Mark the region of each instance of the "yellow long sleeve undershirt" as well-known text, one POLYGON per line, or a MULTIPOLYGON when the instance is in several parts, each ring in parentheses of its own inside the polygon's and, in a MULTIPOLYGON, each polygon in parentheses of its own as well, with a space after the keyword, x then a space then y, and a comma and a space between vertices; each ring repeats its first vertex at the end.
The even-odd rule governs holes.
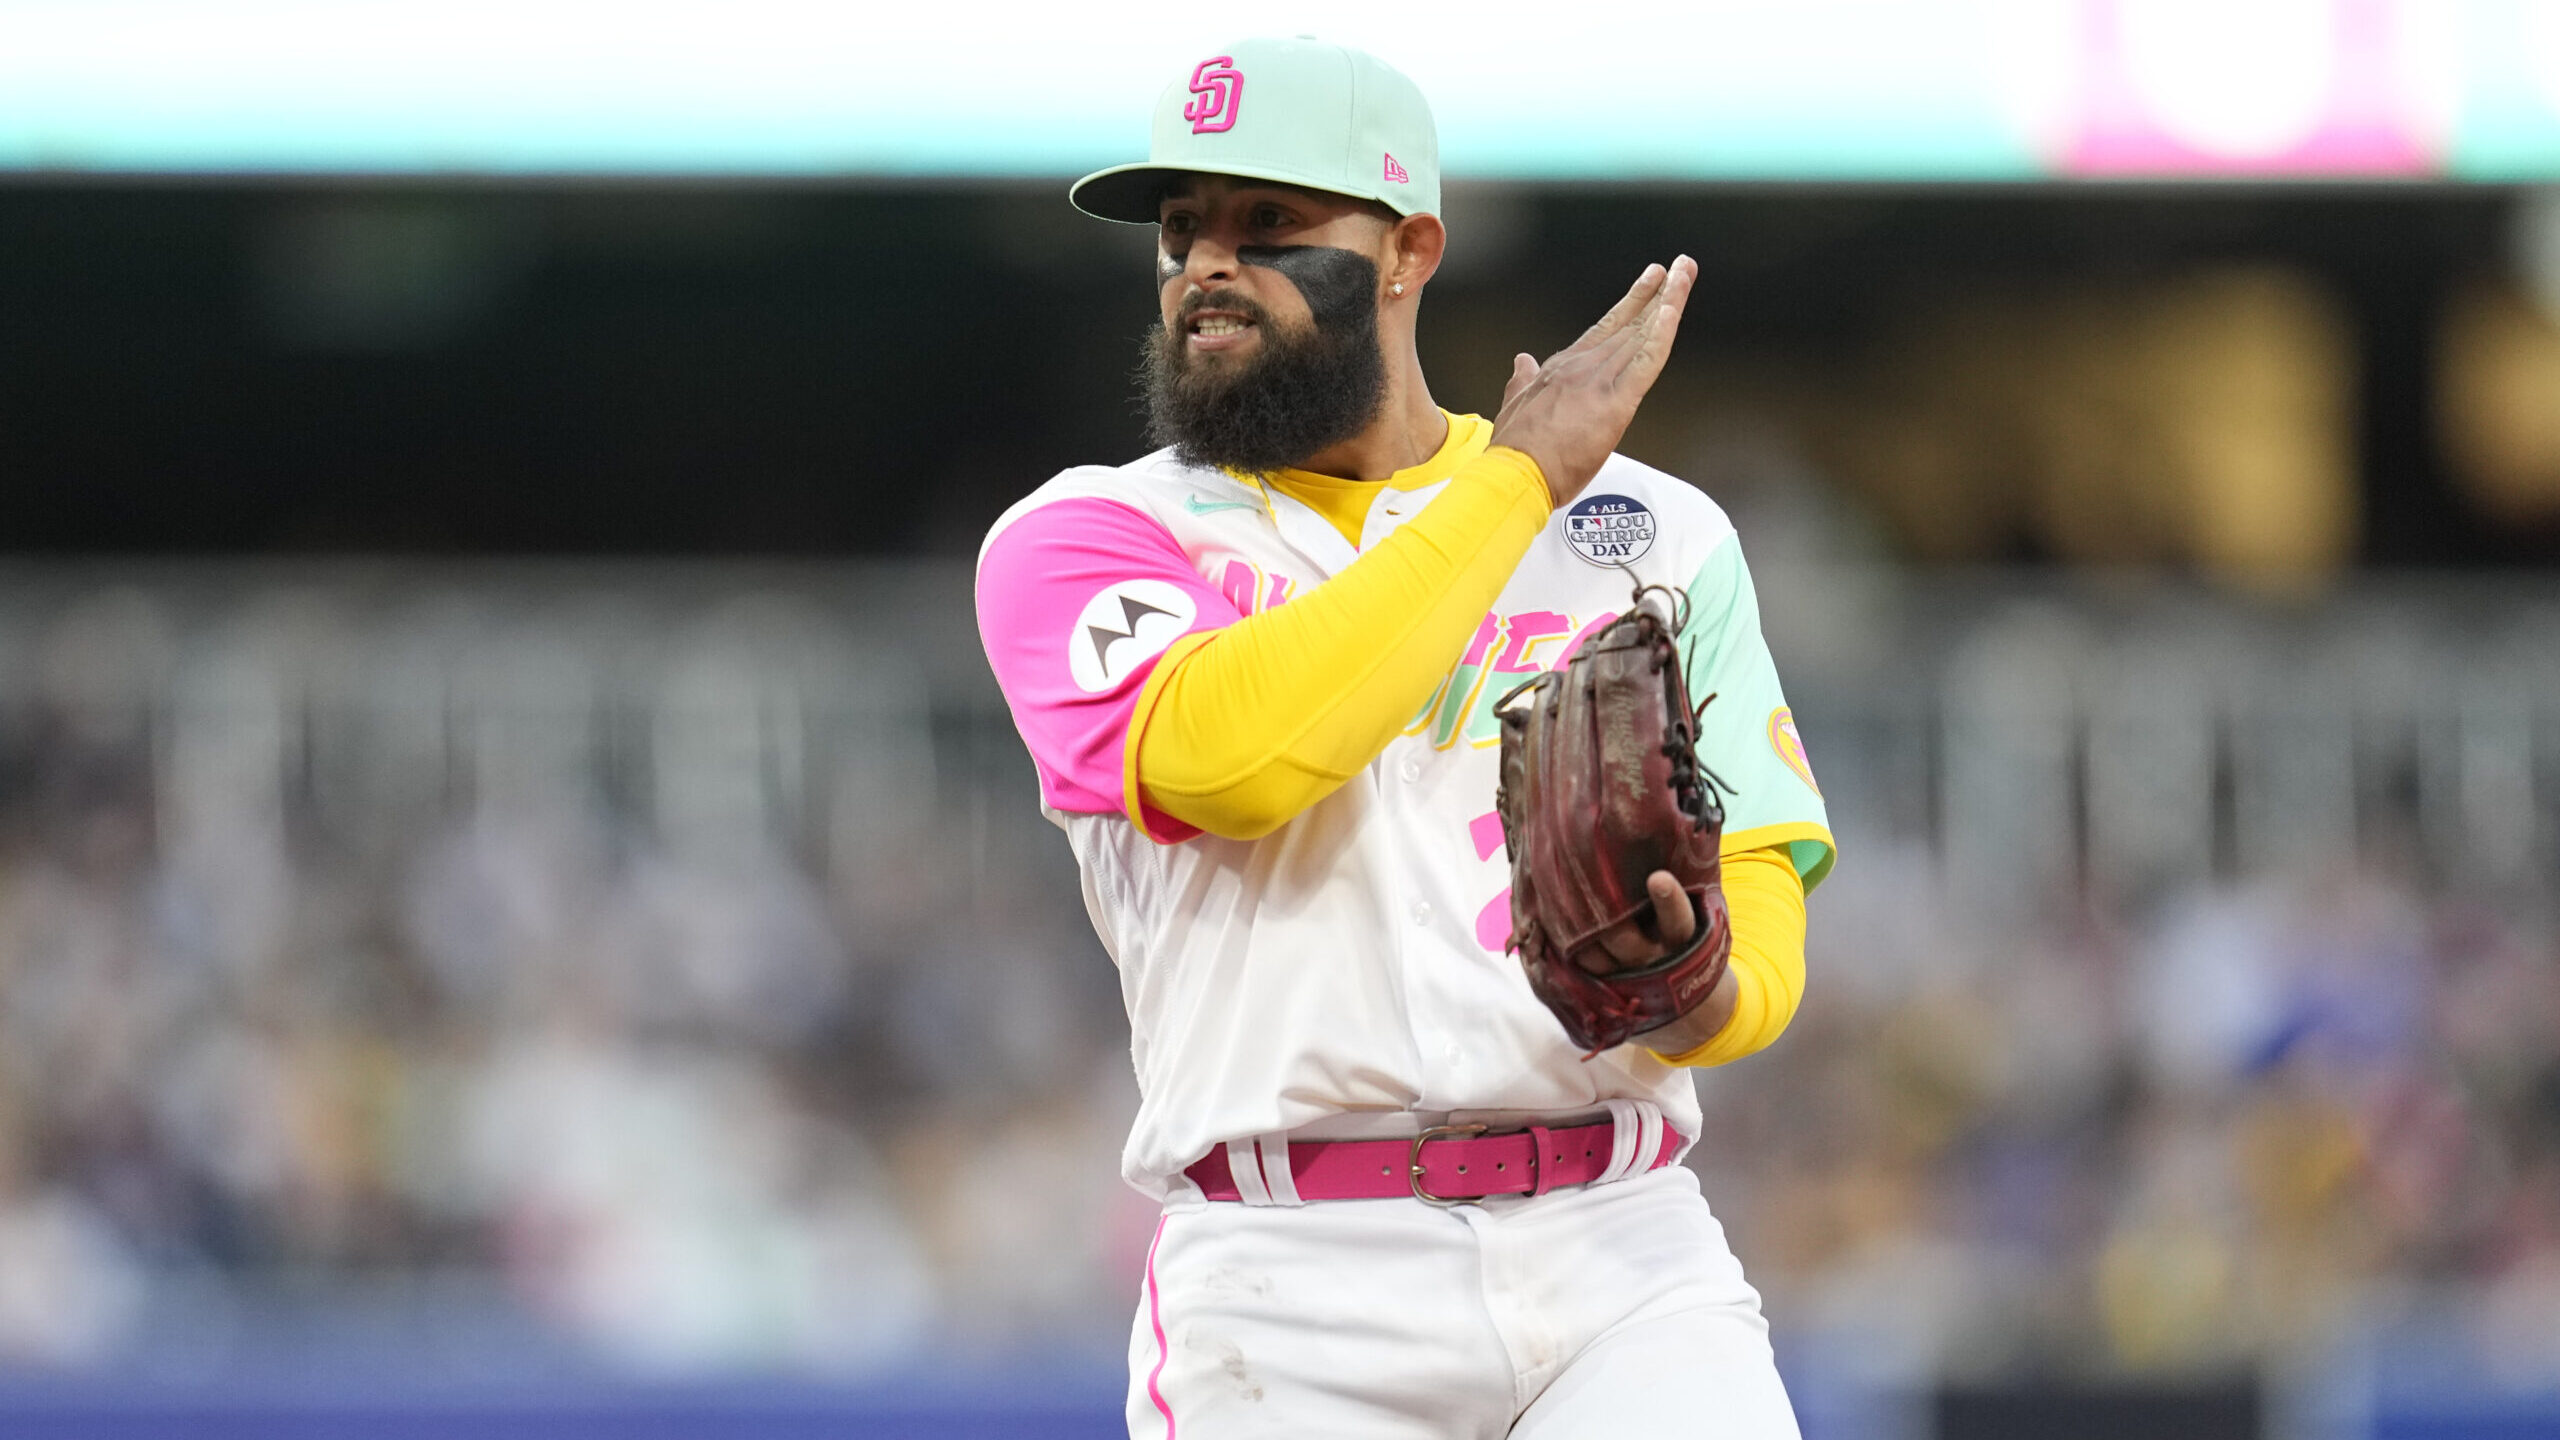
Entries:
MULTIPOLYGON (((1537 464, 1519 451, 1496 447, 1461 465, 1440 497, 1338 574, 1289 603, 1175 643, 1142 688, 1127 745, 1129 816, 1144 829, 1140 802, 1213 835, 1259 839, 1314 805, 1381 754, 1448 670, 1550 516, 1549 495, 1537 464)), ((1737 988, 1735 1013, 1705 1045, 1664 1060, 1683 1066, 1718 1066, 1764 1049, 1789 1025, 1804 990, 1805 893, 1789 852, 1783 844, 1725 854, 1723 884, 1734 936, 1730 962, 1737 988)))
POLYGON ((1130 818, 1145 827, 1138 801, 1211 834, 1242 840, 1263 837, 1319 801, 1381 754, 1459 656, 1550 515, 1550 496, 1537 463, 1519 451, 1497 446, 1466 462, 1421 512, 1329 579, 1289 603, 1178 642, 1166 652, 1140 693, 1128 743, 1130 818))
POLYGON ((1723 889, 1732 931, 1729 965, 1736 982, 1736 1008, 1724 1028, 1704 1044, 1681 1054, 1660 1056, 1669 1064, 1702 1067, 1722 1065, 1764 1049, 1784 1031, 1800 1004, 1805 982, 1806 903, 1803 886, 1787 847, 1771 846, 1725 854, 1721 857, 1723 889))

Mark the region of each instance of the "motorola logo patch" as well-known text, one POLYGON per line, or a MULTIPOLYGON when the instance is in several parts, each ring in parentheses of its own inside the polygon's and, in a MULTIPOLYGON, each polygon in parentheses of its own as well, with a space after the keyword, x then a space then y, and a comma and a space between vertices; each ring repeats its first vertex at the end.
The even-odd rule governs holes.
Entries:
POLYGON ((1146 660, 1159 654, 1190 628, 1197 615, 1196 603, 1186 591, 1169 581, 1136 578, 1111 585, 1094 596, 1081 610, 1067 640, 1070 676, 1081 690, 1093 694, 1112 688, 1146 660))

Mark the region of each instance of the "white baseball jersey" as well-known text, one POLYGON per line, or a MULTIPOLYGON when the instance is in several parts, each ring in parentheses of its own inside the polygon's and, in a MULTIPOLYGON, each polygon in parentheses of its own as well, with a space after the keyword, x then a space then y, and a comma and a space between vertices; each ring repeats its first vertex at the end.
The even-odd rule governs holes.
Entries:
MULTIPOLYGON (((1508 868, 1496 814, 1498 698, 1628 608, 1636 581, 1687 588, 1692 608, 1682 643, 1694 695, 1718 695, 1705 714, 1700 754, 1738 792, 1728 798, 1725 851, 1787 844, 1808 886, 1822 878, 1833 853, 1827 818, 1758 626, 1757 603, 1727 516, 1696 488, 1623 456, 1612 456, 1576 503, 1553 516, 1431 698, 1367 770, 1267 837, 1243 842, 1197 832, 1148 806, 1136 792, 1130 718, 1155 661, 1176 639, 1288 601, 1355 562, 1360 552, 1323 516, 1277 489, 1178 461, 1166 450, 1124 466, 1069 469, 1005 512, 980 551, 977 600, 987 653, 1039 773, 1044 812, 1065 831, 1080 866, 1088 915, 1120 971, 1142 1104, 1122 1159, 1125 1176, 1159 1199, 1190 1188, 1179 1172, 1222 1142, 1284 1134, 1410 1133, 1412 1113, 1573 1115, 1614 1099, 1651 1101, 1685 1138, 1698 1133, 1692 1078, 1632 1044, 1584 1061, 1508 955, 1508 868)), ((1377 543, 1433 499, 1457 468, 1486 447, 1488 422, 1452 415, 1449 440, 1427 464, 1393 477, 1369 510, 1360 550, 1377 543)))

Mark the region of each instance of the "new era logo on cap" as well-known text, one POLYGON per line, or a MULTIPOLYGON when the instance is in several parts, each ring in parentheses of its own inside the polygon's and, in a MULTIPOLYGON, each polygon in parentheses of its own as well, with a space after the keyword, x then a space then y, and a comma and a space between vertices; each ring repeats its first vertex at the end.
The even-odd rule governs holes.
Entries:
POLYGON ((1388 182, 1402 184, 1409 183, 1410 177, 1404 166, 1399 163, 1391 153, 1384 153, 1383 178, 1388 182))

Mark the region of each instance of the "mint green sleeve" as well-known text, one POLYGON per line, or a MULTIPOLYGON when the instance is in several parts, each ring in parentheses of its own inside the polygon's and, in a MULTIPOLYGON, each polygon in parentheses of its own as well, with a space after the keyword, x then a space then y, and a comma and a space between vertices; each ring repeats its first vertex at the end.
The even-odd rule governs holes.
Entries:
POLYGON ((1680 642, 1693 703, 1714 696, 1702 714, 1699 753, 1709 768, 1729 784, 1722 848, 1726 854, 1784 844, 1808 892, 1828 875, 1837 854, 1824 803, 1761 630, 1758 603, 1737 536, 1726 536, 1686 587, 1691 608, 1680 642))

